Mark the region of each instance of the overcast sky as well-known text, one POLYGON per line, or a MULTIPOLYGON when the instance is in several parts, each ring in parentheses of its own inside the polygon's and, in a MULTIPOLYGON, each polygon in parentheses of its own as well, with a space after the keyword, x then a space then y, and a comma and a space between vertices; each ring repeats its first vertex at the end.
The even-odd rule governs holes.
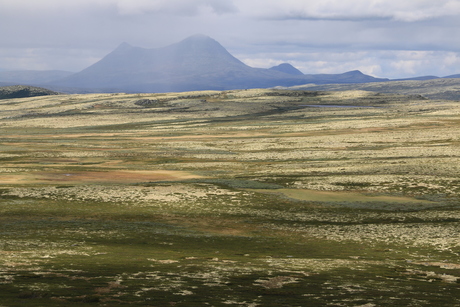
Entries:
POLYGON ((266 68, 285 62, 290 63, 305 73, 340 73, 357 69, 372 76, 394 78, 428 75, 443 76, 460 73, 460 39, 457 34, 460 28, 460 0, 0 0, 0 70, 20 70, 25 69, 42 70, 57 69, 77 72, 96 62, 123 42, 136 46, 147 48, 163 47, 198 33, 207 35, 218 41, 232 54, 250 66, 266 68))

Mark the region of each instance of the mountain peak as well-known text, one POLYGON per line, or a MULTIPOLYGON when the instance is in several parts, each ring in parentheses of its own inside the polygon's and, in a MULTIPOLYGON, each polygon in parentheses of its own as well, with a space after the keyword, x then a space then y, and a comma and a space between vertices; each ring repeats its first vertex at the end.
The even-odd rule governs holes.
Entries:
POLYGON ((196 35, 189 36, 189 37, 184 39, 184 41, 188 40, 197 41, 202 41, 211 40, 215 41, 212 38, 206 35, 202 34, 194 34, 196 35))
POLYGON ((218 70, 218 68, 221 64, 235 66, 246 66, 246 65, 231 55, 219 42, 208 36, 200 34, 196 34, 168 47, 165 47, 169 54, 174 54, 177 58, 176 63, 190 67, 196 67, 201 66, 200 71, 201 69, 212 70, 218 70))
POLYGON ((353 70, 353 71, 346 72, 345 74, 349 75, 358 76, 364 76, 364 75, 361 71, 357 70, 353 70))
POLYGON ((116 49, 111 52, 114 53, 118 54, 122 53, 126 53, 129 49, 130 50, 134 47, 129 44, 125 42, 124 42, 120 44, 116 49))
POLYGON ((285 73, 293 75, 304 75, 303 73, 289 63, 283 63, 281 64, 270 68, 270 70, 272 70, 279 71, 285 73))
POLYGON ((196 34, 185 39, 178 43, 178 45, 195 46, 208 47, 217 47, 224 48, 217 41, 208 36, 201 34, 196 34))
POLYGON ((129 44, 125 42, 123 42, 115 49, 124 49, 131 48, 133 47, 129 44))

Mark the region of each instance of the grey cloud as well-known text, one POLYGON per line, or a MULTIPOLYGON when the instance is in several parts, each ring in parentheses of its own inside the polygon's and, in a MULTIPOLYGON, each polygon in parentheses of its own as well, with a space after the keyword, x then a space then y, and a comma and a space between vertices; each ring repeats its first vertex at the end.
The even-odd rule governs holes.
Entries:
POLYGON ((117 0, 115 4, 120 14, 124 15, 139 14, 158 13, 179 14, 192 16, 197 15, 203 10, 208 9, 217 14, 234 13, 238 11, 231 1, 225 0, 149 0, 151 1, 143 0, 139 0, 135 1, 131 0, 117 0))
POLYGON ((204 11, 211 12, 217 14, 235 13, 239 10, 234 4, 232 0, 83 0, 73 1, 51 0, 42 0, 38 1, 30 0, 18 0, 14 1, 4 0, 0 0, 0 5, 2 8, 0 15, 10 15, 37 16, 38 14, 53 15, 61 14, 65 15, 86 14, 90 14, 99 13, 105 11, 115 10, 118 14, 123 15, 160 14, 162 13, 194 16, 199 14, 204 11))
POLYGON ((280 1, 274 0, 268 0, 264 1, 264 5, 258 10, 256 8, 256 2, 250 0, 243 3, 244 0, 239 0, 239 5, 245 8, 245 12, 252 12, 252 15, 262 18, 284 20, 292 19, 321 20, 345 20, 352 21, 375 20, 391 20, 409 22, 419 21, 450 16, 457 16, 460 12, 460 2, 457 0, 444 0, 430 1, 424 0, 412 1, 390 0, 326 0, 322 1, 312 0, 299 1, 293 0, 280 1))
POLYGON ((0 48, 0 67, 4 70, 63 70, 77 72, 88 66, 93 64, 99 60, 106 54, 106 52, 99 50, 80 48, 76 49, 62 48, 64 49, 54 48, 0 48))

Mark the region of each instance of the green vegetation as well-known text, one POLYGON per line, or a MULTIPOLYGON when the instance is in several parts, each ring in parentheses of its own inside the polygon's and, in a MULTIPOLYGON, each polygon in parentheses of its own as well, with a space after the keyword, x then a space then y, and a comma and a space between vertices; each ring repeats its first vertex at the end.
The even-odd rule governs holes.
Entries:
POLYGON ((0 150, 0 306, 387 306, 460 306, 459 282, 460 278, 459 144, 460 106, 454 102, 432 101, 413 96, 384 95, 367 92, 302 92, 274 90, 127 95, 123 94, 64 95, 3 100, 0 106, 0 125, 2 129, 0 150), (311 105, 355 106, 316 108, 311 105))
POLYGON ((30 86, 18 85, 8 86, 0 87, 0 99, 8 99, 15 98, 32 97, 39 96, 54 95, 58 95, 59 93, 43 88, 30 86))

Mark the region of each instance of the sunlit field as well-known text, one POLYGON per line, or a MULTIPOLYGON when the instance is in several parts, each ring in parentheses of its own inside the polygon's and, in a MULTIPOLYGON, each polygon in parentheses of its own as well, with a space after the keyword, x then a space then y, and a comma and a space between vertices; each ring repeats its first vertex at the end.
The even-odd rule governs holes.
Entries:
POLYGON ((0 306, 197 306, 460 306, 460 106, 458 102, 429 100, 419 96, 387 95, 361 91, 327 92, 272 90, 245 90, 155 94, 101 94, 49 96, 0 100, 0 306))

